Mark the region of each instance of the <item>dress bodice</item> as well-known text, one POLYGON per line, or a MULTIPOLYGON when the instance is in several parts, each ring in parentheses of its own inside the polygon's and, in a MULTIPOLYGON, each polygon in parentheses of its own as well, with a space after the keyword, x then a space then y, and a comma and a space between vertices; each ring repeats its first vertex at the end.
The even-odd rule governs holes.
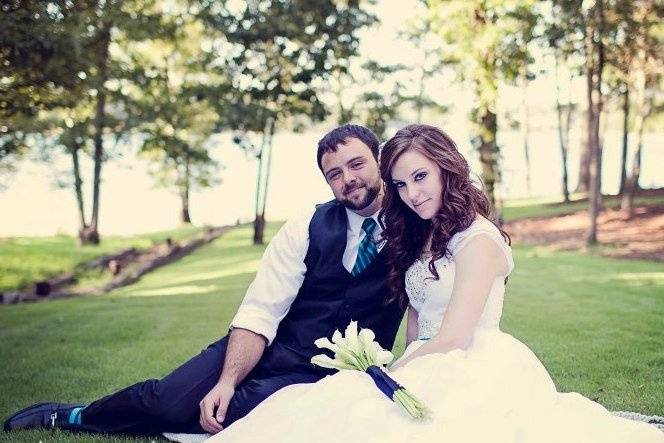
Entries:
MULTIPOLYGON (((405 285, 410 304, 418 312, 418 339, 428 339, 435 335, 441 327, 443 317, 451 297, 455 274, 455 255, 473 238, 478 235, 484 235, 493 240, 498 244, 505 254, 509 268, 508 275, 513 268, 511 249, 505 241, 497 228, 489 220, 479 215, 474 222, 465 230, 455 234, 448 243, 449 256, 444 256, 434 263, 439 276, 437 281, 428 268, 430 259, 426 257, 416 260, 407 271, 405 277, 405 285)), ((478 323, 478 328, 491 328, 498 329, 502 311, 505 286, 505 276, 500 276, 495 279, 489 293, 483 313, 478 323)))

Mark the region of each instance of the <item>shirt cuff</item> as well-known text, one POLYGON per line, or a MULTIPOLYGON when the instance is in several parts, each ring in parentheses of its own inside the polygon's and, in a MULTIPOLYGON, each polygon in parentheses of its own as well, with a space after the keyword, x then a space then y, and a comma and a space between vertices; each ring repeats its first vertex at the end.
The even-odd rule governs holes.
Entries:
POLYGON ((276 335, 276 331, 277 327, 272 316, 260 310, 241 307, 231 322, 230 328, 239 328, 248 330, 265 337, 268 343, 268 347, 272 343, 276 335))

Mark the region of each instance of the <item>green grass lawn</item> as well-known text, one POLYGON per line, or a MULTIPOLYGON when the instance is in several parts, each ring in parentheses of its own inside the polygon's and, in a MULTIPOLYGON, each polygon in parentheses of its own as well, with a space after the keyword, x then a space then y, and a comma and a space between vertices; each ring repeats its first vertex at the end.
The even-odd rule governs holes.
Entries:
POLYGON ((63 235, 47 237, 22 237, 0 238, 0 291, 17 289, 33 282, 73 270, 76 265, 110 253, 116 252, 129 247, 146 248, 170 236, 174 240, 184 239, 191 236, 201 229, 193 226, 186 226, 173 230, 156 232, 134 236, 114 236, 102 237, 101 245, 93 246, 77 247, 75 238, 63 235))
MULTIPOLYGON (((0 379, 0 415, 3 419, 13 411, 34 402, 49 400, 86 402, 145 378, 160 377, 213 341, 223 335, 255 271, 263 248, 250 246, 251 228, 238 228, 177 262, 156 270, 136 284, 105 295, 18 305, 0 306, 0 352, 3 370, 0 379)), ((517 268, 509 282, 503 328, 530 346, 549 370, 560 391, 578 391, 612 409, 664 414, 664 278, 664 267, 660 263, 625 261, 524 247, 515 248, 517 268)), ((65 442, 148 442, 154 439, 130 439, 43 432, 26 432, 6 434, 0 432, 0 442, 60 441, 65 442)), ((403 338, 399 338, 396 354, 403 351, 403 338)), ((268 234, 273 233, 276 225, 270 224, 268 234)))
MULTIPOLYGON (((549 217, 565 215, 588 209, 588 202, 579 195, 572 195, 572 202, 566 203, 558 200, 550 199, 530 199, 506 201, 503 208, 503 218, 507 222, 525 218, 536 217, 549 217)), ((635 205, 664 205, 664 196, 658 195, 651 196, 641 196, 635 198, 635 205)), ((615 196, 611 196, 603 198, 603 206, 615 209, 620 207, 620 198, 615 196)))

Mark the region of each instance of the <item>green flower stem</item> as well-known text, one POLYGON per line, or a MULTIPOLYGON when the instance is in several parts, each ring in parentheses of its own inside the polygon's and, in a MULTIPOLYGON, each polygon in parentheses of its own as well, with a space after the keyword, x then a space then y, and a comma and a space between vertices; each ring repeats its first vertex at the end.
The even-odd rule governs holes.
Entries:
POLYGON ((400 389, 395 392, 394 397, 394 401, 401 405, 414 418, 418 419, 425 418, 430 412, 426 406, 409 392, 404 389, 400 389))
POLYGON ((416 417, 416 413, 411 407, 404 399, 400 392, 401 391, 396 391, 393 399, 396 403, 403 407, 412 417, 416 417))

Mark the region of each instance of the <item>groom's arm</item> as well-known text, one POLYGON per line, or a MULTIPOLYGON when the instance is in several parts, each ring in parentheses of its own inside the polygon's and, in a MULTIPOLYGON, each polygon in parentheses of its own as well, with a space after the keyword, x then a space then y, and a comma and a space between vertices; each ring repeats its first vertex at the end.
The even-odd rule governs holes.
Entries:
POLYGON ((202 427, 211 434, 222 430, 221 423, 224 421, 228 406, 237 386, 257 364, 261 357, 267 344, 266 338, 259 334, 248 330, 236 328, 231 331, 226 351, 223 368, 219 381, 215 386, 203 399, 199 404, 201 412, 199 421, 202 427))
POLYGON ((279 324, 288 312, 303 283, 306 271, 304 260, 309 246, 309 225, 313 215, 313 210, 303 216, 287 221, 273 238, 267 247, 259 265, 256 276, 248 288, 244 298, 236 314, 231 322, 231 328, 241 328, 261 335, 266 338, 268 347, 275 338, 279 324))
POLYGON ((267 344, 265 337, 252 331, 237 328, 231 331, 228 344, 222 373, 219 382, 227 384, 234 387, 238 385, 256 365, 262 355, 267 344))
POLYGON ((243 301, 231 323, 232 330, 230 335, 223 367, 218 383, 203 399, 200 404, 200 423, 205 430, 212 433, 219 432, 228 406, 237 386, 258 363, 266 347, 274 340, 279 323, 287 313, 302 284, 306 270, 304 262, 309 242, 308 230, 313 211, 304 216, 288 221, 273 238, 265 251, 255 278, 247 290, 243 301), (217 413, 213 414, 216 407, 217 413))

